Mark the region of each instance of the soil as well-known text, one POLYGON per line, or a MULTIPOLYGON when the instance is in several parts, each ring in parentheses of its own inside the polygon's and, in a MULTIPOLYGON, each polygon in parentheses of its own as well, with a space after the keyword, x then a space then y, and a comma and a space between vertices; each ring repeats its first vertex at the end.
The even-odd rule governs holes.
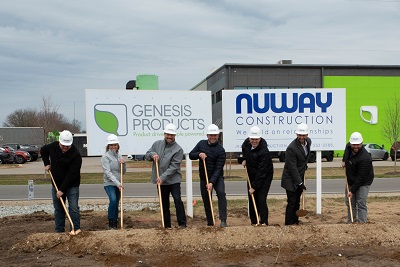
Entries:
MULTIPOLYGON (((188 218, 188 227, 184 229, 176 228, 176 218, 172 216, 173 229, 167 230, 161 228, 160 211, 147 208, 141 211, 124 211, 124 230, 107 230, 107 213, 103 211, 81 211, 82 232, 75 236, 54 233, 53 213, 37 212, 27 215, 0 218, 0 260, 1 266, 169 266, 282 266, 400 266, 400 212, 398 208, 400 201, 400 197, 376 197, 370 196, 368 201, 369 215, 369 222, 365 224, 346 224, 346 209, 343 198, 323 198, 323 215, 317 214, 310 210, 315 206, 315 198, 307 199, 308 215, 302 218, 299 226, 283 226, 285 204, 285 199, 269 199, 269 226, 251 226, 247 213, 246 200, 228 200, 228 228, 207 227, 201 201, 196 201, 194 218, 188 218)), ((33 202, 2 202, 0 205, 31 205, 33 202)), ((105 202, 103 200, 80 200, 81 204, 85 201, 105 202)))

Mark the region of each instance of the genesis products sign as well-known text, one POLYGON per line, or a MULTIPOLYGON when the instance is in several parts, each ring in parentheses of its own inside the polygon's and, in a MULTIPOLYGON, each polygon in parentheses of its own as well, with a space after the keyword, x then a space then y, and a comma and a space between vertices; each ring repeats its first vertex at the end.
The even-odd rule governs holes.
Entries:
POLYGON ((206 128, 211 122, 211 100, 210 92, 148 90, 144 91, 130 90, 108 90, 86 89, 86 114, 88 141, 88 155, 92 156, 105 154, 106 141, 108 134, 114 134, 118 136, 120 144, 120 150, 123 155, 132 154, 144 154, 151 146, 153 142, 164 138, 163 129, 167 124, 172 123, 177 126, 176 140, 187 154, 200 140, 206 138, 206 128))
POLYGON ((226 151, 233 152, 241 151, 241 146, 243 142, 248 136, 249 129, 253 126, 259 126, 262 131, 262 136, 266 139, 270 151, 283 151, 296 136, 295 132, 299 123, 306 123, 309 128, 309 136, 312 140, 312 150, 318 151, 327 150, 342 150, 346 143, 346 108, 345 89, 280 89, 278 90, 224 90, 222 100, 224 139, 224 146, 226 151))

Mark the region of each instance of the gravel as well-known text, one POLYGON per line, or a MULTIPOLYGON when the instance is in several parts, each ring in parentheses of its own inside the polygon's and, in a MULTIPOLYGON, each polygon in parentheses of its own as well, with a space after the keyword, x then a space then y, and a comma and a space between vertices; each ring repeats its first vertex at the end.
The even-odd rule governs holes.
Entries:
MULTIPOLYGON (((0 209, 0 218, 8 216, 18 215, 33 214, 31 213, 42 211, 50 214, 54 214, 54 209, 52 204, 41 203, 39 204, 31 203, 29 201, 25 202, 20 205, 12 205, 12 203, 7 203, 5 206, 4 203, 0 203, 1 204, 0 209)), ((147 202, 128 202, 123 205, 125 211, 136 211, 141 210, 145 208, 155 209, 159 209, 158 204, 147 202)), ((96 204, 84 203, 80 202, 80 211, 107 211, 108 208, 108 204, 96 204)))

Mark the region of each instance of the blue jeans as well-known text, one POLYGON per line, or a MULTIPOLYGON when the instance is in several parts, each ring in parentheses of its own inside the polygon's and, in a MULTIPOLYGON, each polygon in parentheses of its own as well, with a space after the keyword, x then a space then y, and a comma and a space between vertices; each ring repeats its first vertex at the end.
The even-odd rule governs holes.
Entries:
MULTIPOLYGON (((79 187, 72 187, 67 189, 62 198, 66 206, 66 198, 68 201, 68 212, 74 225, 74 231, 80 229, 80 212, 78 203, 79 197, 79 187)), ((65 232, 65 220, 66 214, 61 202, 61 200, 57 198, 56 193, 57 193, 53 185, 52 190, 52 196, 54 209, 55 221, 55 232, 65 232)))
POLYGON ((186 218, 185 211, 183 203, 181 199, 181 186, 180 182, 175 184, 167 185, 162 185, 160 186, 161 190, 161 196, 163 208, 164 222, 164 227, 167 228, 171 228, 170 205, 169 195, 171 194, 173 198, 175 206, 176 211, 176 215, 179 227, 180 226, 186 226, 186 218))
POLYGON ((108 186, 104 186, 104 188, 109 198, 108 217, 109 221, 110 220, 118 221, 119 203, 121 195, 119 188, 115 186, 110 185, 108 186))

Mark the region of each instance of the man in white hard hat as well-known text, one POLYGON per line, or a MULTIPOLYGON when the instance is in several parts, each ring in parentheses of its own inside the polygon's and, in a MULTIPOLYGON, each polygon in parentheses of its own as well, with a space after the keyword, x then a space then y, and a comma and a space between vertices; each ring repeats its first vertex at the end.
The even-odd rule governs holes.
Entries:
POLYGON ((101 159, 101 164, 104 172, 103 176, 104 184, 103 182, 104 188, 109 199, 108 213, 108 217, 109 225, 108 229, 118 229, 118 224, 119 204, 121 196, 121 190, 123 189, 123 185, 121 183, 121 170, 123 174, 126 173, 126 165, 125 161, 122 156, 119 152, 120 147, 118 137, 114 134, 110 134, 107 138, 107 142, 106 151, 103 155, 101 159))
POLYGON ((254 126, 250 129, 248 137, 242 144, 242 150, 243 158, 239 158, 239 162, 245 167, 250 181, 251 189, 248 183, 247 184, 249 204, 249 213, 252 226, 253 225, 258 225, 259 222, 261 225, 268 225, 268 213, 267 198, 273 177, 273 165, 266 140, 262 136, 261 130, 258 126, 254 126), (253 203, 251 199, 251 195, 254 196, 256 208, 259 215, 259 221, 258 220, 253 203))
POLYGON ((46 171, 51 171, 53 177, 58 188, 57 192, 53 184, 52 191, 52 195, 55 219, 55 231, 60 233, 65 231, 65 217, 66 215, 60 199, 68 200, 68 211, 74 226, 75 233, 80 233, 80 214, 78 202, 79 198, 79 189, 81 178, 80 173, 82 162, 82 158, 77 148, 73 144, 73 136, 70 131, 64 130, 59 134, 59 140, 42 147, 40 152, 43 160, 46 171))
POLYGON ((174 200, 178 224, 180 228, 186 228, 186 218, 184 205, 181 199, 181 185, 182 179, 181 168, 181 164, 183 157, 183 150, 179 144, 175 140, 177 127, 173 124, 166 124, 164 131, 164 139, 156 141, 146 153, 146 159, 154 162, 158 162, 159 170, 159 178, 157 175, 156 165, 153 163, 152 172, 152 182, 155 184, 160 184, 163 209, 164 223, 164 228, 171 228, 170 205, 169 195, 171 194, 174 200))
POLYGON ((307 190, 304 184, 304 178, 310 153, 311 144, 311 140, 308 136, 308 126, 304 123, 302 123, 297 126, 296 137, 288 146, 285 153, 285 162, 282 175, 281 186, 286 190, 287 198, 287 203, 285 217, 285 225, 299 224, 299 220, 296 211, 300 209, 300 200, 303 190, 307 190))
POLYGON ((350 211, 349 198, 351 199, 351 203, 352 211, 355 221, 362 223, 366 223, 368 210, 367 209, 367 199, 371 184, 373 183, 374 177, 374 172, 371 157, 363 145, 363 138, 360 132, 353 132, 350 137, 349 143, 346 146, 343 161, 344 163, 349 190, 345 189, 346 198, 346 203, 348 210, 348 216, 347 223, 351 223, 351 215, 350 211))
POLYGON ((207 127, 207 140, 203 140, 199 141, 189 154, 190 160, 199 160, 199 166, 200 186, 202 198, 204 205, 208 226, 213 226, 213 221, 208 191, 215 190, 218 198, 219 219, 221 220, 220 227, 227 227, 227 204, 223 171, 226 159, 226 154, 225 150, 219 142, 218 140, 220 131, 217 125, 212 124, 207 127), (205 161, 209 183, 206 183, 206 175, 204 167, 204 161, 205 161))

